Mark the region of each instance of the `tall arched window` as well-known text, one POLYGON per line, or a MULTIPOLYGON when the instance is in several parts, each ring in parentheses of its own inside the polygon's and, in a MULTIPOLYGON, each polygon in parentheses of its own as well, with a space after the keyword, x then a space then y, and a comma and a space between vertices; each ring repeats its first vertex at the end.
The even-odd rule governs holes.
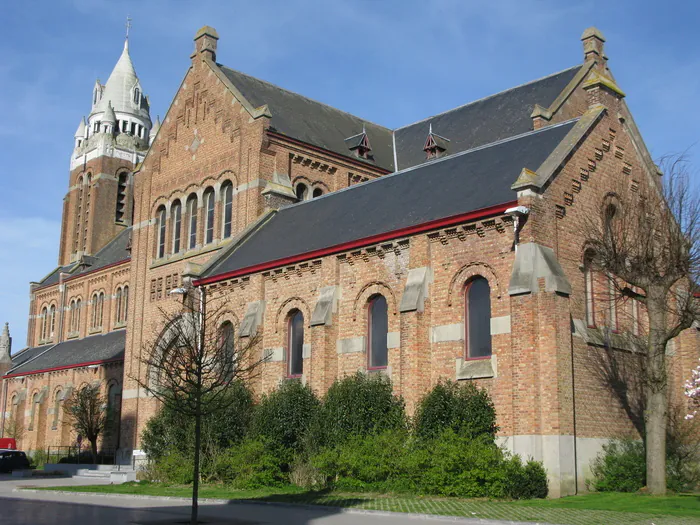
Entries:
POLYGON ((107 414, 108 422, 113 425, 118 423, 120 418, 121 404, 121 389, 117 384, 113 383, 108 387, 107 398, 107 414))
POLYGON ((122 322, 126 322, 128 319, 128 307, 129 291, 129 287, 125 285, 122 289, 122 322))
POLYGON ((227 365, 228 374, 232 375, 233 371, 234 351, 234 332, 233 325, 230 321, 226 321, 219 327, 219 342, 220 348, 223 352, 227 365))
POLYGON ((135 104, 139 104, 140 102, 140 92, 139 88, 135 88, 134 91, 134 102, 135 104))
POLYGON ((198 206, 197 201, 197 196, 193 194, 188 198, 187 203, 188 229, 188 249, 193 249, 196 247, 197 233, 197 210, 198 206))
POLYGON ((70 303, 69 310, 70 314, 69 321, 69 331, 74 333, 75 329, 76 306, 76 301, 74 298, 70 303))
POLYGON ((30 415, 30 421, 28 429, 29 431, 33 431, 35 425, 37 412, 39 411, 39 394, 35 393, 32 397, 32 401, 30 415))
POLYGON ((115 298, 116 317, 115 321, 117 324, 121 322, 122 314, 122 289, 118 287, 115 298))
POLYGON ((104 302, 105 296, 104 292, 100 292, 98 299, 99 308, 98 315, 98 324, 95 326, 102 327, 103 321, 103 316, 104 302))
POLYGON ((74 326, 73 331, 77 332, 80 328, 81 310, 81 304, 82 302, 80 298, 76 302, 76 309, 75 322, 74 326))
POLYGON ((594 253, 591 251, 587 251, 584 255, 584 266, 583 264, 585 294, 586 320, 587 326, 593 328, 596 326, 595 313, 594 286, 594 276, 593 265, 594 253))
POLYGON ((92 328, 100 328, 102 325, 103 317, 104 292, 100 292, 93 295, 93 307, 92 324, 92 328))
POLYGON ((233 187, 231 183, 227 181, 222 187, 223 203, 223 238, 229 238, 232 233, 232 219, 233 205, 232 201, 233 195, 233 187))
POLYGON ((173 238, 173 253, 176 254, 180 252, 181 246, 181 217, 182 213, 180 201, 176 200, 173 204, 171 210, 172 224, 173 230, 172 234, 173 238))
POLYGON ((307 186, 303 183, 298 183, 300 184, 297 184, 295 192, 297 197, 300 201, 302 201, 306 199, 308 194, 308 190, 307 186))
POLYGON ((118 175, 118 180, 117 195, 115 217, 116 222, 123 222, 125 217, 126 203, 126 198, 128 179, 128 173, 124 172, 118 175))
POLYGON ((56 319, 56 309, 55 305, 51 305, 49 312, 50 330, 49 337, 53 338, 55 333, 56 319))
POLYGON ((291 377, 300 377, 303 373, 303 356, 304 334, 304 317, 300 310, 293 310, 288 317, 288 351, 287 355, 288 367, 288 375, 291 377))
POLYGON ((215 192, 210 188, 204 193, 204 200, 206 208, 205 225, 205 243, 208 244, 214 241, 215 205, 215 192))
POLYGON ((48 311, 47 307, 43 307, 41 314, 41 325, 40 340, 45 341, 48 335, 48 311))
POLYGON ((486 279, 479 276, 468 282, 465 291, 465 330, 466 358, 482 358, 491 356, 492 352, 490 323, 491 313, 490 287, 486 279))
POLYGON ((163 258, 165 255, 166 229, 166 211, 164 206, 161 206, 158 210, 157 215, 158 225, 158 237, 157 258, 163 258))
POLYGON ((56 391, 53 402, 53 411, 52 430, 57 430, 58 426, 59 419, 61 406, 63 398, 63 393, 61 389, 56 391))
POLYGON ((380 295, 376 295, 369 299, 368 308, 368 347, 369 351, 368 362, 369 369, 384 368, 388 365, 388 350, 387 346, 388 324, 388 313, 387 302, 384 296, 380 295))

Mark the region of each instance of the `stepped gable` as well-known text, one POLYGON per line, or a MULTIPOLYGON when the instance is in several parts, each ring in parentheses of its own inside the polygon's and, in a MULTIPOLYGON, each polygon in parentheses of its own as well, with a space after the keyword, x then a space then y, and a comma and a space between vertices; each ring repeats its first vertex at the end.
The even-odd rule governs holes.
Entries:
POLYGON ((130 253, 128 249, 131 230, 130 226, 120 233, 111 241, 93 256, 89 257, 91 265, 83 265, 78 261, 62 267, 58 267, 42 280, 39 283, 40 287, 58 283, 60 273, 70 273, 71 277, 99 269, 125 260, 130 259, 130 253))
POLYGON ((449 155, 464 151, 533 130, 531 114, 536 103, 546 107, 550 106, 583 66, 578 65, 566 70, 476 101, 395 130, 396 152, 399 170, 422 164, 428 161, 423 148, 430 129, 442 137, 449 139, 449 155))
POLYGON ((353 115, 229 68, 219 65, 223 73, 250 103, 256 108, 267 105, 272 115, 270 130, 318 147, 326 149, 338 154, 355 158, 349 148, 344 139, 358 135, 365 129, 372 148, 371 157, 355 159, 390 171, 394 170, 393 161, 392 130, 372 123, 353 115))
POLYGON ((575 119, 480 148, 432 161, 428 163, 281 209, 204 271, 200 279, 243 271, 254 266, 340 245, 507 203, 516 199, 516 193, 510 188, 524 167, 535 170, 542 164, 576 123, 575 119))
POLYGON ((80 339, 74 339, 51 346, 46 344, 42 347, 28 348, 13 358, 13 368, 8 371, 8 375, 22 375, 34 372, 91 363, 121 360, 124 355, 126 330, 121 330, 95 335, 80 339))

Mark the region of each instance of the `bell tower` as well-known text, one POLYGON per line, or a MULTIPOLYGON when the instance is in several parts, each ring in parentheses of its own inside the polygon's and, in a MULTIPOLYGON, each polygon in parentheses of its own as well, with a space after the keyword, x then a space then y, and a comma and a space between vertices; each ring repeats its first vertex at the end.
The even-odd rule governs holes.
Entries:
POLYGON ((59 265, 66 265, 97 252, 125 228, 132 224, 132 202, 133 172, 138 164, 143 160, 148 149, 152 128, 148 98, 144 93, 130 56, 128 33, 131 21, 127 21, 127 34, 122 52, 106 83, 102 84, 98 79, 94 84, 91 96, 91 109, 87 118, 81 117, 75 136, 74 148, 70 160, 69 188, 64 200, 59 260, 59 265))

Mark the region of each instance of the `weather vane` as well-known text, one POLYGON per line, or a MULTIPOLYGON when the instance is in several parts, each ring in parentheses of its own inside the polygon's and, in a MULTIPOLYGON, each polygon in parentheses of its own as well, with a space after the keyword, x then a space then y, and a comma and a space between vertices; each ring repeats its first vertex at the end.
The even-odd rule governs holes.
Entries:
POLYGON ((129 36, 129 31, 132 25, 131 23, 132 21, 131 17, 127 15, 126 22, 125 27, 126 25, 126 36, 127 40, 129 36))

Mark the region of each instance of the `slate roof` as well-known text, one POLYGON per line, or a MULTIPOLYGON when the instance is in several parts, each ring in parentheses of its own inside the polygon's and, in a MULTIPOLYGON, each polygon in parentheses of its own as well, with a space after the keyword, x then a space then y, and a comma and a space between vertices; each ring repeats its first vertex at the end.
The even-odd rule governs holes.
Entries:
POLYGON ((516 193, 510 188, 524 167, 536 171, 578 120, 574 120, 548 127, 486 146, 426 163, 420 166, 389 175, 281 209, 237 247, 226 253, 203 273, 202 278, 218 275, 365 238, 458 215, 516 200, 516 193))
POLYGON ((58 283, 60 272, 68 273, 72 276, 78 275, 99 269, 104 267, 130 258, 130 253, 127 249, 129 242, 131 231, 131 226, 120 233, 111 241, 93 256, 93 263, 89 266, 81 266, 77 263, 73 263, 65 266, 59 267, 54 270, 39 283, 40 287, 58 283))
POLYGON ((13 356, 13 367, 7 374, 24 374, 36 371, 82 364, 91 362, 123 359, 125 347, 126 330, 120 330, 103 334, 95 335, 80 339, 69 340, 52 346, 48 345, 27 349, 13 356), (31 359, 20 359, 29 352, 31 359))
POLYGON ((446 154, 453 154, 533 130, 531 115, 536 103, 548 108, 579 71, 582 66, 578 65, 563 71, 473 102, 404 127, 395 130, 398 170, 425 163, 427 159, 423 149, 431 124, 432 132, 450 140, 446 154))
POLYGON ((367 121, 353 115, 229 68, 219 64, 220 69, 248 101, 256 108, 267 104, 272 114, 271 125, 272 130, 303 142, 317 146, 345 156, 352 156, 344 139, 363 133, 364 124, 372 150, 373 159, 357 159, 366 162, 393 171, 393 145, 392 130, 367 121))

